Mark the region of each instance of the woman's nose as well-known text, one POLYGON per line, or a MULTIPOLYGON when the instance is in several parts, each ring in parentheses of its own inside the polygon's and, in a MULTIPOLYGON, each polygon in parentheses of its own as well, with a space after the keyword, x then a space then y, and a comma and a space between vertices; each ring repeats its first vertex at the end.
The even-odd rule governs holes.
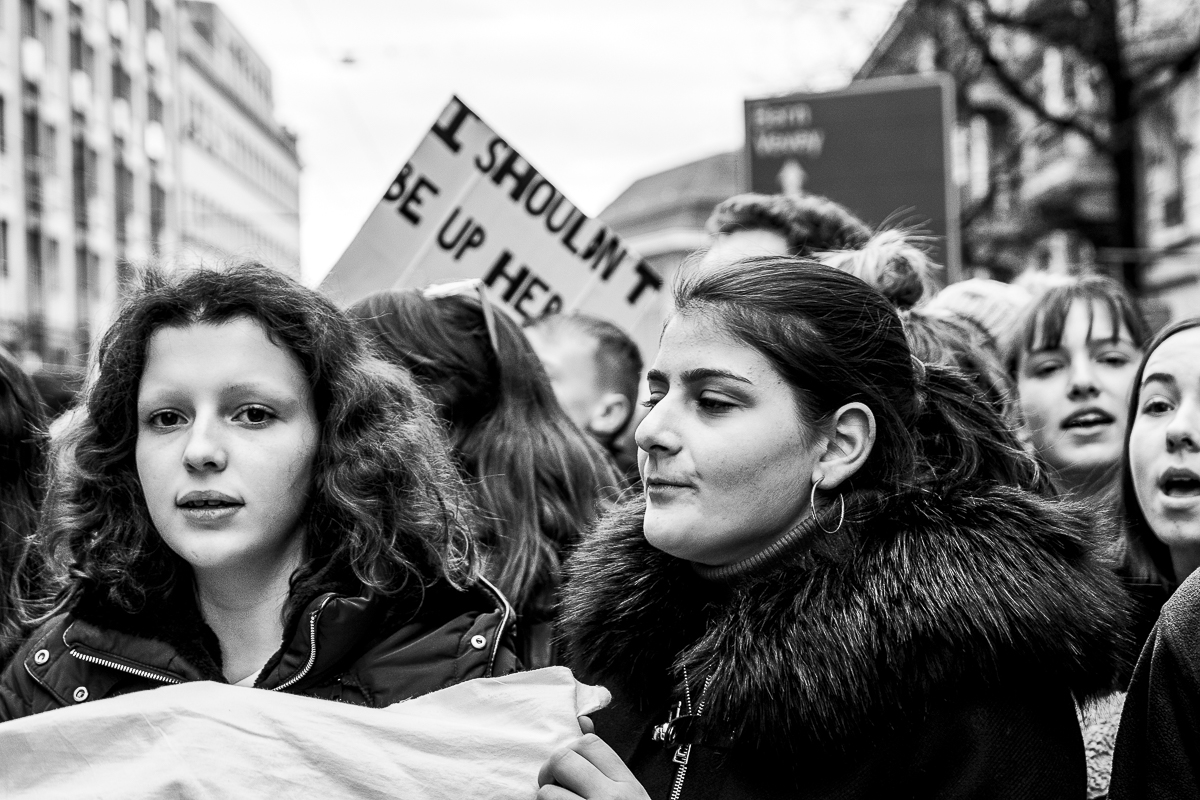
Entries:
POLYGON ((201 417, 193 421, 190 426, 183 456, 184 465, 190 471, 223 470, 227 464, 227 452, 221 437, 218 424, 213 420, 205 419, 201 417))
POLYGON ((1069 375, 1070 381, 1068 392, 1069 399, 1077 401, 1089 399, 1095 397, 1100 393, 1091 361, 1087 358, 1078 358, 1073 360, 1069 375))
POLYGON ((1167 448, 1168 452, 1195 452, 1200 451, 1200 402, 1190 402, 1184 401, 1180 406, 1166 428, 1167 448))
POLYGON ((679 438, 674 429, 673 416, 669 409, 669 404, 663 399, 651 408, 638 426, 635 432, 635 441, 639 449, 646 452, 673 452, 679 450, 679 438))

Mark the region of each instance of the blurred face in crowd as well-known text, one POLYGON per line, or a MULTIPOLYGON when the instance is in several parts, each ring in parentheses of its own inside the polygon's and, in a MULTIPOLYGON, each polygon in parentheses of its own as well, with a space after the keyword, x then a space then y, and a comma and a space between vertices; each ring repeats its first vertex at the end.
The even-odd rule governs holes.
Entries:
POLYGON ((778 233, 764 229, 747 229, 717 234, 701 261, 700 266, 712 266, 730 263, 748 257, 770 255, 788 255, 788 247, 785 238, 778 233))
POLYGON ((1138 392, 1129 440, 1129 465, 1138 502, 1150 527, 1171 553, 1177 579, 1181 581, 1200 563, 1200 328, 1189 328, 1170 336, 1148 356, 1138 392))
POLYGON ((710 565, 730 564, 759 552, 803 520, 808 511, 813 472, 826 441, 802 419, 794 391, 762 354, 731 337, 717 321, 702 313, 676 314, 666 326, 653 367, 648 374, 651 409, 635 431, 647 506, 643 532, 651 545, 675 557, 710 565))
POLYGON ((295 355, 272 342, 260 324, 246 317, 224 323, 161 328, 149 339, 148 356, 138 393, 137 468, 151 519, 168 547, 193 567, 197 574, 242 572, 263 576, 298 565, 304 543, 299 524, 308 493, 320 432, 309 383, 295 355))
POLYGON ((1034 448, 1060 478, 1068 484, 1093 478, 1116 465, 1120 458, 1127 419, 1128 398, 1141 354, 1124 323, 1113 318, 1105 306, 1076 300, 1070 307, 1064 322, 1061 339, 1055 347, 1043 346, 1024 354, 1019 363, 1017 379, 1020 404, 1034 448))
POLYGON ((536 326, 525 330, 530 344, 545 368, 557 400, 572 421, 582 430, 605 442, 625 425, 631 411, 629 399, 605 385, 599 363, 599 344, 595 338, 565 326, 536 326))
POLYGON ((525 330, 529 341, 546 371, 557 399, 571 420, 582 430, 588 431, 594 408, 604 393, 597 365, 597 343, 593 338, 559 327, 552 330, 536 327, 525 330))

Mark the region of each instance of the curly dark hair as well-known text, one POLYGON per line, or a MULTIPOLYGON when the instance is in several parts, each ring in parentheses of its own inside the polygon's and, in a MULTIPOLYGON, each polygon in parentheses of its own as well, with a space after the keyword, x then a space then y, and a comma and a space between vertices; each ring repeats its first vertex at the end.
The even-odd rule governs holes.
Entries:
POLYGON ((44 494, 48 444, 46 410, 32 379, 6 350, 0 347, 0 665, 26 634, 27 599, 36 584, 43 579, 38 551, 34 545, 37 521, 44 494))
POLYGON ((86 412, 72 428, 63 468, 52 478, 45 519, 45 547, 64 567, 47 616, 66 607, 83 589, 102 591, 109 602, 132 612, 167 594, 178 579, 190 580, 189 566, 167 548, 154 528, 142 491, 134 458, 138 431, 137 398, 151 337, 159 328, 222 323, 246 317, 259 323, 274 343, 295 355, 312 391, 320 433, 310 493, 303 515, 305 560, 292 576, 287 615, 320 586, 361 584, 361 591, 393 595, 416 581, 421 587, 441 579, 460 587, 475 579, 476 560, 464 491, 430 403, 406 372, 373 356, 351 320, 330 301, 279 272, 256 263, 240 263, 225 269, 204 268, 170 274, 154 267, 145 271, 100 343, 93 379, 86 393, 86 412))
POLYGON ((871 229, 846 208, 827 198, 816 195, 793 196, 747 193, 730 197, 716 206, 706 222, 706 230, 713 235, 744 230, 764 230, 776 232, 786 241, 789 255, 810 257, 817 253, 842 250, 858 250, 871 239, 871 229))

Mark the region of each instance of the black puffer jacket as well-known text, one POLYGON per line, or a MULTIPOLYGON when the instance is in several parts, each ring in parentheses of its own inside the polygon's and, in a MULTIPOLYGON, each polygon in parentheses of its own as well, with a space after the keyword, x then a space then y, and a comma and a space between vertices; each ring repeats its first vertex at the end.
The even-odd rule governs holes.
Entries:
MULTIPOLYGON (((468 679, 506 675, 517 668, 512 641, 513 611, 501 594, 484 581, 466 592, 441 584, 402 596, 365 598, 334 592, 319 593, 289 620, 281 648, 259 674, 255 687, 378 707, 434 691, 468 679)), ((99 599, 98 593, 85 593, 72 610, 45 623, 20 649, 0 678, 0 721, 65 706, 185 681, 204 680, 223 681, 219 642, 200 617, 194 601, 177 591, 164 603, 151 605, 139 614, 128 614, 99 599)))
MULTIPOLYGON (((1063 513, 1059 506, 1014 489, 995 487, 968 496, 952 492, 915 492, 897 497, 860 496, 847 502, 845 525, 830 535, 811 525, 797 545, 751 574, 723 583, 702 579, 691 565, 649 547, 641 532, 641 507, 623 508, 577 550, 570 563, 563 626, 580 679, 610 687, 615 704, 594 717, 597 733, 615 748, 654 798, 1083 798, 1085 786, 1084 751, 1073 704, 1111 688, 1122 671, 1125 596, 1115 577, 1092 554, 1085 523, 1063 513), (689 707, 693 717, 664 726, 676 701, 689 707)), ((837 516, 821 521, 833 530, 837 516)))

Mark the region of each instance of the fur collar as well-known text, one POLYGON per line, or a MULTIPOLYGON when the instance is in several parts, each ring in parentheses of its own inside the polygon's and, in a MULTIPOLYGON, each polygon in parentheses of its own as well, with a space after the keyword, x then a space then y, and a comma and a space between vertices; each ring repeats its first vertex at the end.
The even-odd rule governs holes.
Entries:
POLYGON ((628 503, 608 516, 570 559, 563 625, 573 663, 587 679, 605 683, 646 713, 665 708, 686 666, 694 689, 711 674, 705 726, 757 748, 838 747, 862 736, 912 723, 934 704, 977 691, 1020 691, 1022 686, 1062 686, 1082 701, 1112 688, 1124 664, 1125 596, 1114 576, 1094 556, 1087 516, 1061 502, 1038 498, 1020 490, 998 486, 967 493, 922 490, 888 498, 862 494, 848 500, 845 525, 832 536, 821 532, 753 574, 726 585, 703 581, 688 564, 654 549, 642 537, 643 502, 628 503))

